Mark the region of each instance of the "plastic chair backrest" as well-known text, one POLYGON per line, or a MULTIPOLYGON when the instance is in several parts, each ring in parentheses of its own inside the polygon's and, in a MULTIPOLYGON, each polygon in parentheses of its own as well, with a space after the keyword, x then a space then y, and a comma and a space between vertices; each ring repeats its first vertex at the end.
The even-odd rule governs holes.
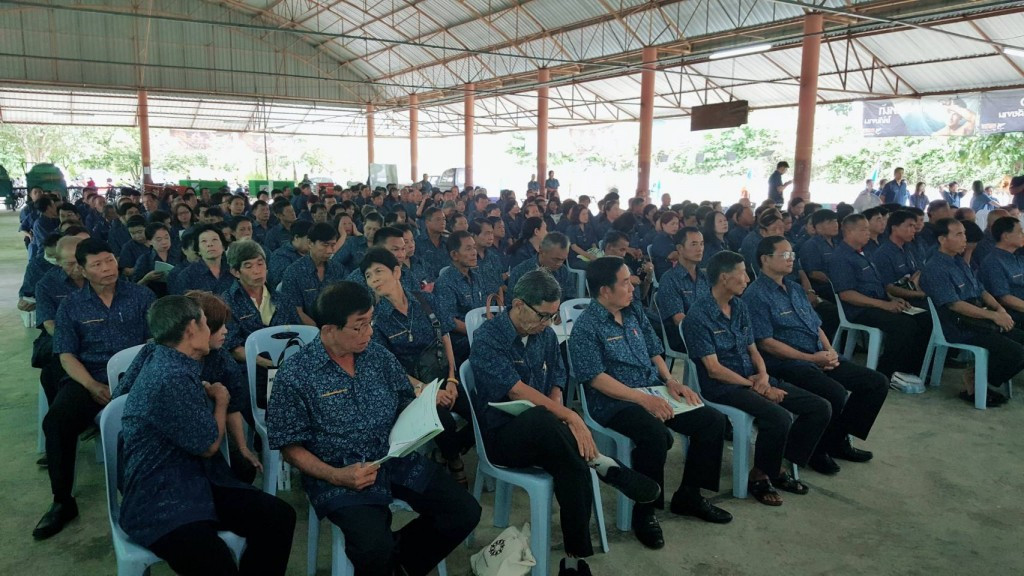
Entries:
POLYGON ((652 252, 653 244, 650 244, 646 246, 646 252, 648 256, 648 257, 653 263, 653 254, 652 252))
POLYGON ((119 438, 122 427, 122 416, 128 395, 122 395, 110 401, 101 413, 100 419, 101 441, 104 453, 104 464, 108 512, 112 528, 119 527, 119 521, 120 503, 117 484, 118 476, 118 448, 119 438))
POLYGON ((447 266, 445 266, 439 271, 438 278, 446 272, 451 266, 449 265, 447 266))
POLYGON ((487 319, 488 312, 496 314, 502 312, 502 307, 496 306, 490 306, 489 308, 485 306, 473 309, 466 314, 464 321, 466 325, 467 336, 469 341, 470 346, 472 346, 473 340, 473 335, 476 329, 480 327, 487 319))
POLYGON ((829 282, 830 288, 835 296, 835 301, 837 309, 840 322, 841 325, 846 324, 850 324, 846 316, 842 300, 838 292, 834 288, 830 280, 829 282))
POLYGON ((472 423, 476 445, 476 449, 479 460, 488 466, 492 466, 487 455, 485 445, 483 441, 479 423, 479 418, 475 411, 474 396, 476 392, 475 387, 475 381, 472 368, 469 360, 465 360, 461 366, 459 373, 461 382, 465 389, 472 416, 472 423))
POLYGON ((251 408, 257 427, 265 429, 264 410, 257 407, 256 382, 257 365, 256 358, 262 353, 267 353, 276 365, 283 354, 285 359, 300 348, 297 345, 288 350, 289 343, 295 344, 294 339, 298 340, 300 345, 305 345, 315 340, 319 333, 319 328, 303 325, 284 325, 264 328, 251 333, 246 340, 245 346, 246 364, 251 408))
POLYGON ((949 344, 944 334, 937 310, 931 298, 926 298, 932 322, 932 334, 935 339, 935 343, 940 346, 948 346, 949 344))
MULTIPOLYGON (((693 375, 693 376, 687 384, 701 397, 700 376, 697 366, 693 358, 688 353, 686 359, 688 372, 693 375)), ((683 324, 680 324, 678 327, 681 340, 688 351, 689 348, 686 344, 683 329, 683 324)))
MULTIPOLYGON (((660 331, 663 347, 666 352, 672 352, 677 354, 681 354, 683 353, 671 348, 667 335, 667 332, 663 324, 660 331)), ((660 311, 658 307, 656 297, 651 297, 651 305, 652 311, 656 317, 660 318, 660 311)), ((681 333, 682 329, 681 324, 677 327, 681 333)))
POLYGON ((591 303, 592 298, 576 298, 561 302, 559 311, 562 322, 574 322, 591 303))
POLYGON ((120 378, 128 368, 145 344, 140 344, 120 351, 116 353, 108 360, 106 369, 108 378, 108 386, 111 391, 115 390, 119 382, 120 378))
POLYGON ((576 298, 584 298, 587 292, 586 279, 586 274, 585 270, 581 270, 569 268, 570 272, 576 276, 577 286, 576 298))

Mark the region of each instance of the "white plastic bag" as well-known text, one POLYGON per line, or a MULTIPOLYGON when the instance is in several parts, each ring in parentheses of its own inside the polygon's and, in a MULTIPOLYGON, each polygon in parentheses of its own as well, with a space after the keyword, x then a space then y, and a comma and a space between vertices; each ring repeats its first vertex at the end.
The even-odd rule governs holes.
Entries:
POLYGON ((531 532, 530 523, 525 523, 521 531, 514 526, 507 527, 499 536, 477 553, 471 556, 470 560, 473 573, 477 576, 527 576, 537 563, 529 547, 531 532))

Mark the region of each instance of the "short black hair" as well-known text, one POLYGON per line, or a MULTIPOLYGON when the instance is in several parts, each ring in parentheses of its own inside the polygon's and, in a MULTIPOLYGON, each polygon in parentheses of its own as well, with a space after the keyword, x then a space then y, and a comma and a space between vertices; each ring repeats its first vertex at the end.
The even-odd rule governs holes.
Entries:
POLYGON ((379 247, 375 247, 368 250, 359 264, 360 271, 364 274, 373 264, 378 263, 383 265, 390 270, 393 270, 400 265, 396 257, 387 249, 379 247))
POLYGON ((92 255, 96 255, 106 253, 115 254, 108 243, 97 238, 87 238, 78 244, 75 253, 76 262, 82 267, 86 266, 87 256, 92 255))
POLYGON ((892 227, 899 226, 910 220, 916 221, 917 216, 908 210, 898 210, 893 212, 889 215, 888 226, 891 232, 892 227))
POLYGON ((788 168, 791 166, 785 161, 781 161, 777 163, 777 168, 788 168))
POLYGON ((759 265, 763 266, 762 257, 774 254, 775 248, 779 243, 788 240, 783 236, 769 236, 761 239, 757 247, 756 255, 759 265))
POLYGON ((351 315, 367 313, 373 306, 373 300, 369 290, 357 283, 349 281, 341 281, 327 285, 320 293, 315 301, 313 318, 320 329, 329 324, 343 329, 351 315))
POLYGON ((154 222, 149 224, 145 228, 145 236, 147 240, 151 241, 157 232, 161 230, 168 231, 166 232, 170 233, 169 229, 164 223, 160 222, 154 222))
POLYGON ((1016 218, 1010 216, 1006 216, 997 219, 991 226, 991 236, 996 242, 1000 242, 1004 234, 1011 232, 1020 221, 1016 218))
POLYGON ((311 243, 320 242, 329 242, 336 241, 339 237, 339 233, 336 227, 326 223, 317 223, 312 226, 308 233, 307 237, 311 243))
POLYGON ((836 212, 828 209, 820 209, 815 211, 811 217, 812 227, 830 221, 838 221, 838 216, 836 212))
POLYGON ((717 253, 709 260, 706 274, 707 280, 710 286, 717 285, 722 274, 733 271, 737 265, 744 265, 744 259, 739 253, 726 250, 717 253))
POLYGON ((290 202, 286 199, 282 197, 279 197, 272 202, 271 209, 274 215, 280 215, 285 211, 287 207, 291 206, 290 202))
POLYGON ((147 224, 146 218, 140 215, 136 215, 128 218, 126 224, 126 228, 141 227, 145 227, 147 224))
POLYGON ((248 222, 252 225, 252 220, 246 216, 240 216, 232 219, 230 224, 233 231, 237 230, 239 224, 244 222, 248 222))
POLYGON ((691 226, 687 226, 680 229, 673 238, 674 244, 679 245, 685 244, 687 236, 691 234, 702 234, 702 232, 699 228, 691 226))
POLYGON ((929 203, 927 207, 927 213, 929 216, 934 212, 941 209, 950 207, 949 203, 945 200, 934 200, 929 203))
POLYGON ((372 246, 382 246, 385 241, 390 238, 396 238, 404 241, 404 231, 398 228, 391 226, 387 226, 378 230, 375 234, 372 246))
POLYGON ((601 287, 612 287, 616 283, 618 272, 625 263, 622 258, 611 256, 607 256, 596 259, 587 265, 586 272, 586 278, 590 293, 595 296, 599 295, 601 287))
POLYGON ((156 300, 150 307, 145 316, 150 333, 158 344, 170 347, 180 343, 189 324, 194 321, 198 323, 202 319, 203 311, 199 303, 191 298, 181 295, 169 295, 156 300))
POLYGON ((876 216, 880 215, 884 217, 889 213, 889 210, 884 207, 880 206, 876 206, 867 209, 862 212, 862 214, 866 219, 870 220, 876 216))
POLYGON ((609 244, 613 244, 623 240, 629 241, 630 239, 628 235, 618 230, 610 229, 605 235, 603 240, 606 247, 609 244))
POLYGON ((964 223, 954 218, 944 218, 937 221, 933 224, 936 239, 937 238, 949 235, 951 225, 955 224, 959 224, 963 225, 964 223))
POLYGON ((194 226, 189 230, 195 230, 191 246, 194 252, 198 254, 200 246, 200 235, 207 232, 212 232, 216 233, 222 244, 222 246, 226 247, 227 243, 220 226, 212 224, 202 224, 204 225, 194 226))
POLYGON ((472 238, 472 235, 467 231, 457 231, 450 234, 446 242, 446 248, 449 253, 460 250, 464 240, 468 238, 472 238))
POLYGON ((367 214, 363 217, 364 228, 366 223, 373 221, 383 227, 384 221, 383 216, 381 216, 379 212, 374 211, 367 214))
POLYGON ((862 214, 858 214, 854 213, 847 216, 843 219, 842 224, 842 228, 844 231, 853 226, 858 224, 862 221, 866 222, 867 218, 862 214))
POLYGON ((288 232, 289 232, 291 238, 307 238, 314 224, 312 222, 305 220, 299 220, 294 223, 288 232))

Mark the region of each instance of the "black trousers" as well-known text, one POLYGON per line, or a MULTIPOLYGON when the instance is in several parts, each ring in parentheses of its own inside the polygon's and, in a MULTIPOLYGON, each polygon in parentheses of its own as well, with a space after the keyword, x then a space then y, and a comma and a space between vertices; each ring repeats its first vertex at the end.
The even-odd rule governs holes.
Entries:
POLYGON ((150 546, 151 552, 166 561, 175 572, 183 576, 262 575, 284 575, 287 569, 296 519, 295 510, 284 501, 260 491, 213 486, 212 490, 218 521, 195 522, 180 527, 165 535, 150 546), (216 534, 223 529, 246 538, 247 543, 237 568, 229 548, 216 534))
POLYGON ((921 368, 932 328, 930 314, 922 313, 912 316, 901 313, 893 313, 874 308, 868 308, 862 312, 852 321, 881 329, 884 334, 883 348, 877 367, 878 371, 890 378, 896 371, 912 374, 918 374, 921 368))
POLYGON ((773 478, 782 470, 783 457, 800 466, 806 466, 831 418, 831 405, 822 398, 786 382, 775 380, 774 385, 788 393, 780 404, 773 403, 756 392, 751 387, 730 386, 715 397, 712 402, 733 406, 752 415, 758 431, 755 446, 755 468, 773 478))
POLYGON ((391 529, 392 514, 388 506, 366 505, 347 507, 327 517, 342 530, 346 540, 346 554, 354 566, 355 576, 393 576, 400 565, 409 576, 421 576, 428 573, 472 532, 479 522, 481 508, 471 494, 445 474, 436 472, 426 490, 422 494, 397 485, 392 486, 392 495, 407 502, 420 515, 394 534, 391 529))
POLYGON ((46 396, 49 405, 53 404, 59 390, 61 381, 67 376, 63 368, 57 355, 51 355, 46 363, 41 370, 40 375, 40 383, 46 396))
POLYGON ((839 326, 839 321, 838 310, 835 303, 827 300, 823 300, 814 307, 816 313, 822 321, 822 329, 830 340, 833 338, 839 326))
POLYGON ((665 332, 670 348, 677 352, 686 352, 686 348, 679 331, 679 326, 675 324, 671 316, 662 321, 662 328, 665 332))
POLYGON ((847 434, 866 439, 888 394, 888 380, 883 374, 851 362, 841 360, 839 366, 827 372, 814 365, 803 364, 772 370, 772 375, 825 399, 831 406, 831 419, 818 445, 818 452, 829 452, 842 446, 847 434))
POLYGON ((51 488, 55 502, 63 502, 71 499, 74 480, 78 436, 92 425, 97 414, 102 410, 102 406, 94 401, 88 391, 82 385, 68 377, 61 381, 56 395, 43 422, 43 428, 46 440, 46 452, 51 488))
POLYGON ((1024 370, 1024 330, 1015 327, 1012 331, 1002 333, 990 332, 974 332, 965 343, 980 346, 989 351, 988 372, 988 385, 999 386, 1024 370))
POLYGON ((467 395, 461 383, 458 387, 458 396, 454 405, 451 409, 437 407, 437 413, 445 431, 434 438, 441 453, 448 462, 460 457, 469 448, 475 443, 473 431, 472 416, 467 395), (453 413, 459 415, 467 422, 460 431, 454 418, 453 413))
POLYGON ((614 415, 608 423, 608 427, 628 437, 636 444, 631 458, 633 469, 657 481, 662 488, 662 494, 656 502, 648 504, 637 504, 634 508, 634 516, 649 515, 654 509, 664 507, 664 470, 667 452, 671 445, 670 429, 688 437, 690 442, 679 490, 690 487, 719 491, 726 416, 708 406, 679 415, 663 423, 639 405, 631 405, 614 415))
POLYGON ((594 497, 589 466, 579 454, 578 444, 568 427, 543 407, 534 407, 521 414, 508 423, 491 431, 486 439, 488 455, 493 463, 501 466, 518 467, 539 466, 553 477, 554 494, 558 503, 566 554, 576 557, 588 557, 594 554, 589 529, 594 497))

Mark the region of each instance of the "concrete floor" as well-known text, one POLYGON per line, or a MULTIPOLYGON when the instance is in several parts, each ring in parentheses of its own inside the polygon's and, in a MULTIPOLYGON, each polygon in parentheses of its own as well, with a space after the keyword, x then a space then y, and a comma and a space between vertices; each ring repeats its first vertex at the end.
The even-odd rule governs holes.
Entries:
MULTIPOLYGON (((660 514, 668 545, 661 551, 647 551, 631 535, 614 530, 614 492, 603 490, 611 552, 596 554, 589 562, 596 575, 642 574, 652 576, 684 573, 701 575, 840 574, 1024 574, 1024 557, 1018 548, 1024 536, 1024 505, 1020 496, 1024 480, 1024 392, 999 409, 978 412, 956 398, 961 371, 949 369, 942 387, 916 397, 892 392, 868 442, 857 444, 875 451, 876 458, 868 464, 842 463, 843 471, 831 479, 806 470, 801 477, 812 489, 807 496, 788 495, 782 508, 768 508, 751 499, 737 500, 724 491, 713 499, 736 517, 730 525, 715 526, 665 513, 660 514)), ((0 575, 27 574, 91 576, 116 573, 104 500, 102 466, 94 462, 92 442, 81 446, 77 493, 81 516, 55 538, 35 543, 29 533, 51 501, 46 472, 35 467, 37 371, 29 367, 30 347, 35 331, 22 328, 15 304, 26 255, 16 234, 17 216, 5 212, 0 215, 0 357, 7 360, 0 382, 0 457, 4 470, 0 481, 0 575)), ((306 503, 300 489, 281 495, 300 511, 289 574, 305 575, 306 503)), ((485 494, 477 545, 481 547, 500 532, 491 526, 493 494, 485 494)), ((460 547, 448 559, 449 572, 456 576, 470 573, 467 549, 460 547)), ((511 522, 521 524, 529 519, 526 495, 518 491, 511 522)), ((677 482, 682 473, 679 449, 670 453, 667 476, 677 482)), ((329 574, 329 546, 325 536, 321 543, 320 574, 329 574)), ((722 482, 727 492, 731 482, 731 447, 727 445, 722 482)), ((555 548, 561 548, 556 514, 554 520, 555 548)), ((165 565, 154 569, 154 574, 170 574, 165 565)))

